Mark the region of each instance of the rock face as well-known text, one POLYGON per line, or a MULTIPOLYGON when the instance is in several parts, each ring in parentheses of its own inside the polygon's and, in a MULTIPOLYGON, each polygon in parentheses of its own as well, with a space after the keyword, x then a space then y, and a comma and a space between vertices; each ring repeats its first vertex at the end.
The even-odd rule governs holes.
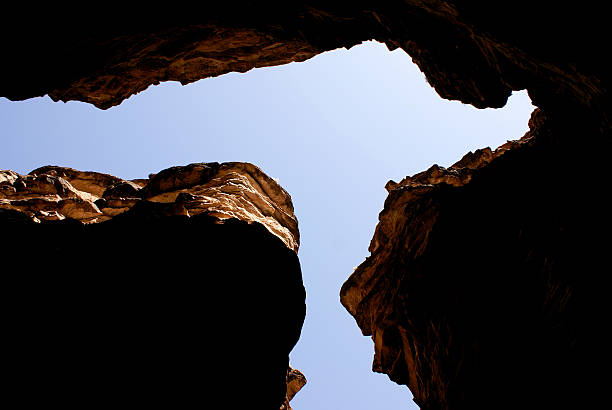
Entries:
POLYGON ((307 382, 305 377, 300 371, 295 369, 289 368, 287 376, 287 393, 285 403, 281 406, 281 410, 290 410, 292 409, 289 403, 298 391, 301 390, 306 383, 307 382))
POLYGON ((70 408, 113 405, 148 407, 190 407, 225 402, 225 408, 242 408, 244 400, 256 408, 278 409, 300 389, 288 364, 288 354, 299 338, 305 312, 305 296, 297 253, 299 236, 290 196, 278 184, 253 165, 245 163, 203 163, 170 168, 151 176, 149 180, 126 181, 109 175, 57 167, 43 167, 23 176, 8 170, 0 172, 0 228, 5 239, 5 261, 2 278, 5 310, 3 370, 11 376, 6 389, 13 398, 32 405, 59 403, 70 408))
POLYGON ((436 167, 388 186, 389 194, 369 249, 372 255, 357 268, 341 289, 341 302, 354 317, 365 335, 372 336, 375 347, 373 371, 386 373, 395 382, 408 385, 420 409, 552 408, 572 409, 603 400, 595 393, 589 395, 597 382, 584 376, 595 371, 601 354, 599 339, 586 323, 605 319, 610 307, 596 288, 607 282, 596 273, 608 264, 605 249, 610 241, 600 241, 611 225, 600 183, 589 178, 604 168, 607 155, 567 142, 579 132, 591 145, 608 152, 611 142, 600 137, 596 128, 572 126, 573 118, 561 123, 547 118, 537 109, 530 122, 531 130, 521 140, 510 142, 494 151, 487 149, 471 153, 448 169, 436 167))
POLYGON ((18 210, 30 216, 33 221, 73 219, 86 223, 103 222, 129 210, 142 201, 165 204, 163 208, 168 215, 196 216, 203 213, 221 219, 236 218, 244 221, 261 223, 272 233, 277 236, 291 249, 297 252, 299 245, 299 232, 290 197, 286 191, 254 165, 246 163, 199 163, 180 167, 172 167, 152 176, 145 182, 126 181, 107 174, 78 171, 70 168, 50 166, 41 167, 24 176, 11 171, 0 171, 0 208, 18 210))
MULTIPOLYGON (((388 186, 389 194, 370 248, 372 254, 343 285, 341 299, 366 335, 372 335, 375 343, 374 368, 409 386, 422 409, 551 408, 601 408, 606 388, 597 382, 608 349, 598 331, 610 321, 607 285, 610 221, 607 198, 609 169, 612 67, 605 57, 612 29, 603 5, 520 0, 500 3, 453 0, 388 0, 266 3, 258 2, 205 3, 205 11, 177 2, 162 11, 94 4, 73 10, 57 4, 12 14, 0 30, 0 95, 16 100, 48 94, 55 100, 81 100, 106 109, 153 84, 174 79, 186 83, 228 72, 304 60, 321 52, 374 39, 408 52, 440 96, 481 107, 503 107, 512 90, 526 89, 539 110, 532 119, 530 134, 495 151, 485 150, 470 154, 449 169, 437 167, 388 186)), ((0 176, 3 233, 10 239, 10 260, 33 269, 34 276, 10 274, 12 311, 20 321, 14 323, 15 381, 34 377, 27 370, 46 362, 38 384, 70 375, 71 392, 129 390, 138 400, 190 396, 176 393, 213 368, 218 381, 207 392, 235 394, 233 379, 239 369, 269 369, 266 377, 250 378, 238 388, 278 409, 284 399, 287 353, 299 334, 298 322, 274 315, 300 316, 303 308, 297 261, 297 231, 275 185, 250 176, 200 164, 141 181, 112 180, 110 185, 94 176, 70 177, 72 171, 47 169, 24 177, 7 171, 0 176), (126 340, 119 340, 103 319, 109 310, 125 329, 126 340), (263 380, 278 380, 279 391, 264 399, 263 380), (95 379, 80 376, 93 367, 103 369, 95 379), (164 330, 176 325, 181 336, 171 340, 164 330), (244 334, 261 336, 242 344, 244 334), (134 357, 127 372, 124 357, 134 357), (164 384, 172 372, 177 383, 164 384), (65 366, 62 355, 70 353, 71 360, 65 366), (135 312, 146 305, 145 318, 135 312), (155 325, 148 306, 155 306, 155 325), (78 335, 73 323, 84 324, 78 335)), ((40 393, 65 395, 66 386, 40 393)))
POLYGON ((155 83, 171 80, 187 83, 233 71, 243 72, 253 68, 304 60, 327 50, 352 46, 371 39, 386 43, 390 49, 402 48, 409 53, 442 97, 459 100, 480 107, 501 107, 512 90, 528 89, 534 103, 542 108, 562 102, 585 105, 592 109, 609 108, 610 64, 599 56, 606 47, 610 32, 602 5, 576 6, 570 3, 518 1, 494 6, 484 2, 452 0, 391 0, 387 1, 299 1, 286 4, 244 1, 225 5, 208 3, 200 8, 179 2, 163 12, 143 8, 131 9, 123 3, 120 8, 83 5, 77 11, 60 5, 14 13, 1 30, 0 45, 6 63, 0 70, 0 95, 19 99, 48 94, 55 100, 81 100, 106 109, 155 83))

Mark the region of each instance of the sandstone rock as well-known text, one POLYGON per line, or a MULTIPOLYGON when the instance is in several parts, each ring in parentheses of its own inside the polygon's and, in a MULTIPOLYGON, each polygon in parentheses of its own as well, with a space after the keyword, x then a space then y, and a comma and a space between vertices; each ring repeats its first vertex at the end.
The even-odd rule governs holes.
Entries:
POLYGON ((0 186, 11 185, 19 178, 19 174, 9 170, 3 170, 5 171, 0 170, 0 186))
POLYGON ((602 211, 604 196, 597 182, 586 176, 601 172, 611 141, 602 138, 596 126, 576 126, 568 115, 550 120, 537 110, 531 118, 532 129, 519 141, 509 142, 493 152, 487 149, 471 153, 448 169, 436 167, 388 186, 389 194, 369 249, 371 254, 352 274, 341 290, 341 302, 356 320, 364 335, 372 336, 375 348, 373 370, 387 374, 395 382, 408 385, 421 409, 553 408, 571 409, 603 400, 597 394, 588 397, 594 382, 583 377, 596 371, 600 335, 596 335, 584 324, 605 319, 610 308, 596 289, 598 266, 609 265, 599 238, 612 226, 609 214, 602 211), (576 132, 603 151, 597 152, 570 143, 576 132))
POLYGON ((103 192, 102 197, 106 199, 113 198, 139 198, 140 196, 139 192, 143 186, 140 185, 131 181, 123 181, 118 183, 114 184, 109 187, 103 192))
POLYGON ((72 219, 86 221, 102 215, 102 213, 95 204, 90 201, 67 199, 58 202, 59 209, 60 213, 66 217, 72 219))
POLYGON ((577 104, 602 113, 609 125, 607 111, 610 106, 610 64, 600 58, 610 34, 603 6, 591 4, 587 7, 577 7, 572 3, 515 1, 499 7, 455 0, 393 0, 389 1, 325 2, 298 1, 284 4, 241 2, 230 5, 189 5, 190 12, 179 6, 164 13, 139 8, 122 7, 120 14, 112 7, 107 10, 92 6, 83 6, 76 17, 63 6, 14 14, 11 24, 3 25, 0 46, 7 62, 0 72, 0 95, 19 99, 48 94, 55 100, 81 100, 105 109, 118 104, 126 98, 162 81, 179 81, 184 84, 230 72, 244 72, 253 68, 305 60, 327 50, 355 45, 373 39, 383 42, 391 49, 403 48, 425 74, 428 81, 443 98, 454 99, 480 107, 501 107, 513 90, 528 89, 535 104, 546 110, 559 105, 577 104))
POLYGON ((150 181, 147 179, 135 179, 130 181, 130 182, 134 183, 142 188, 143 187, 150 181))
MULTIPOLYGON (((371 246, 372 254, 342 288, 342 301, 365 333, 374 337, 376 352, 374 369, 388 373, 392 379, 409 385, 422 409, 537 408, 600 408, 607 399, 596 375, 609 349, 601 345, 594 329, 606 328, 609 310, 606 280, 610 220, 607 205, 610 142, 611 66, 605 55, 611 31, 604 5, 522 1, 489 3, 452 0, 398 1, 290 2, 283 5, 253 2, 206 4, 204 13, 179 3, 161 13, 151 10, 80 5, 80 17, 57 4, 15 13, 0 28, 0 47, 5 63, 0 68, 0 94, 16 100, 47 94, 56 101, 81 100, 105 109, 152 85, 171 80, 186 83, 228 72, 304 60, 321 52, 374 39, 407 51, 442 98, 455 99, 480 107, 501 107, 512 90, 526 89, 543 114, 532 118, 532 135, 492 151, 486 149, 469 155, 448 169, 437 167, 386 187, 390 192, 371 246)), ((23 225, 16 235, 29 244, 25 231, 37 236, 37 243, 59 243, 53 235, 42 237, 33 229, 103 230, 128 220, 148 221, 143 227, 152 238, 127 227, 120 237, 126 249, 142 240, 145 246, 126 256, 134 273, 143 269, 131 259, 135 255, 169 259, 167 250, 151 241, 157 229, 171 218, 174 229, 214 220, 205 232, 236 228, 227 244, 258 224, 235 224, 229 216, 232 202, 241 209, 232 215, 251 221, 267 221, 266 229, 294 250, 298 244, 291 220, 278 202, 268 207, 272 193, 257 187, 247 176, 217 175, 213 165, 190 167, 176 182, 163 175, 147 190, 148 181, 136 181, 155 203, 139 200, 126 206, 110 201, 102 210, 107 222, 85 226, 72 220, 31 223, 46 215, 56 217, 60 200, 50 196, 19 198, 29 182, 10 172, 0 173, 0 221, 11 226, 23 225), (247 190, 227 201, 234 181, 247 190), (206 185, 217 177, 221 185, 215 188, 206 185)), ((73 170, 55 174, 97 203, 106 188, 122 181, 100 182, 100 174, 79 177, 73 170)), ((60 256, 87 251, 86 244, 60 240, 60 256)), ((102 236, 105 254, 113 254, 114 235, 102 236)), ((214 256, 218 240, 202 247, 214 256)), ((43 247, 42 256, 54 261, 59 257, 43 247)), ((182 266, 178 273, 201 270, 201 266, 182 266)), ((241 258, 219 252, 231 262, 241 258)), ((201 249, 193 246, 190 255, 200 255, 201 249)), ((173 248, 174 254, 183 254, 185 249, 173 248)), ((276 375, 284 387, 287 377, 276 375)), ((19 249, 22 260, 31 256, 19 249)))
POLYGON ((227 408, 236 408, 235 371, 243 368, 256 375, 239 387, 243 399, 256 408, 279 409, 303 384, 296 371, 288 371, 288 354, 299 338, 305 311, 305 296, 297 254, 298 234, 290 196, 255 166, 241 163, 215 164, 178 167, 158 173, 152 187, 147 188, 107 175, 55 167, 42 167, 26 177, 9 171, 0 171, 1 185, 15 188, 14 194, 0 199, 0 232, 18 246, 10 246, 6 259, 23 266, 9 269, 3 277, 4 302, 7 307, 4 342, 3 369, 12 376, 7 386, 8 395, 29 406, 58 403, 67 408, 124 405, 140 407, 194 407, 227 401, 227 408), (196 170, 215 168, 209 179, 193 179, 196 170), (132 196, 142 192, 165 196, 156 202, 132 196), (83 199, 83 192, 73 187, 72 183, 98 198, 94 202, 83 199), (198 200, 223 203, 215 208, 197 205, 198 200), (161 177, 189 183, 172 184, 158 183, 161 177), (223 184, 241 183, 230 188, 223 184))
POLYGON ((193 164, 183 167, 173 167, 156 174, 143 189, 142 196, 152 202, 175 202, 182 203, 192 216, 205 212, 223 219, 237 217, 242 220, 262 223, 273 233, 278 236, 291 248, 297 251, 299 244, 299 234, 289 195, 274 180, 249 163, 232 163, 220 164, 216 163, 200 164, 193 164))
POLYGON ((101 197, 106 189, 114 184, 117 184, 123 182, 121 179, 107 174, 88 171, 79 171, 71 168, 54 166, 46 166, 34 170, 30 172, 30 175, 48 175, 57 177, 61 177, 70 183, 74 187, 82 192, 91 194, 96 197, 101 197))
POLYGON ((307 382, 305 377, 298 369, 288 368, 287 383, 288 386, 287 391, 287 400, 290 401, 295 395, 300 390, 301 390, 306 383, 307 382))
POLYGON ((65 218, 75 219, 84 222, 92 222, 96 218, 103 215, 95 204, 97 198, 96 194, 100 192, 102 183, 109 183, 120 179, 103 174, 88 172, 82 172, 67 168, 55 167, 44 167, 36 170, 27 175, 20 175, 12 171, 2 171, 0 186, 0 207, 25 212, 33 218, 48 220, 61 220, 65 218), (75 182, 80 187, 90 191, 83 191, 74 187, 68 180, 75 182))
POLYGON ((140 198, 127 198, 109 199, 99 198, 95 203, 104 215, 100 219, 100 221, 104 221, 109 219, 122 213, 130 209, 139 202, 140 202, 140 198))
POLYGON ((285 402, 281 408, 281 410, 290 410, 292 409, 289 403, 293 398, 297 392, 303 388, 307 381, 304 375, 298 370, 289 367, 287 374, 287 394, 285 402))
POLYGON ((72 185, 62 178, 49 175, 43 175, 39 176, 33 175, 27 175, 23 176, 10 171, 2 171, 5 172, 11 172, 15 178, 7 179, 1 184, 4 188, 0 193, 4 199, 15 198, 21 199, 42 197, 45 196, 57 198, 75 198, 84 199, 88 196, 73 188, 72 185))
POLYGON ((222 219, 235 218, 245 221, 260 223, 281 239, 292 249, 297 251, 299 246, 299 232, 290 197, 284 189, 254 165, 245 163, 200 163, 166 169, 151 177, 144 186, 109 175, 93 172, 84 172, 68 168, 49 166, 39 168, 24 176, 10 171, 2 171, 0 185, 0 199, 10 200, 0 202, 0 207, 24 211, 33 217, 40 211, 52 214, 57 211, 59 219, 68 218, 88 222, 103 222, 128 210, 141 200, 174 204, 164 208, 165 215, 180 215, 193 216, 203 213, 222 219), (72 184, 81 188, 76 190, 72 184))
POLYGON ((49 212, 47 211, 38 211, 35 215, 36 218, 40 220, 54 221, 57 220, 64 220, 66 217, 56 211, 49 212))

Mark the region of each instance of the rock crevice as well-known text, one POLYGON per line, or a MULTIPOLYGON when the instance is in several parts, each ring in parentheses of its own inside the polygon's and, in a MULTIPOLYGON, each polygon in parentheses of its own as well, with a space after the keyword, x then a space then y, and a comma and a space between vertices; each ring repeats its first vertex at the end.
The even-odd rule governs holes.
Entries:
MULTIPOLYGON (((611 32, 604 5, 519 0, 503 3, 451 0, 365 1, 297 1, 282 5, 250 1, 203 5, 204 11, 180 3, 165 11, 82 4, 78 11, 56 4, 16 12, 0 28, 0 50, 5 62, 0 69, 0 95, 16 100, 46 95, 57 101, 83 100, 104 110, 161 81, 189 82, 230 72, 305 60, 325 51, 373 40, 407 51, 440 96, 482 108, 503 106, 512 91, 526 89, 539 110, 533 117, 529 134, 494 151, 486 149, 470 154, 448 169, 437 166, 397 183, 387 183, 389 194, 370 248, 371 254, 342 287, 341 299, 364 333, 373 337, 375 348, 374 369, 409 387, 422 410, 602 407, 604 388, 594 380, 606 349, 598 332, 608 321, 607 273, 610 223, 607 198, 609 169, 612 66, 605 56, 611 32)), ((154 345, 117 379, 111 368, 113 352, 128 358, 135 345, 159 338, 150 312, 140 315, 143 306, 168 306, 153 311, 166 330, 179 320, 182 338, 196 341, 187 349, 172 347, 192 354, 183 361, 211 359, 221 375, 211 391, 234 397, 224 380, 232 380, 242 365, 235 358, 244 335, 267 335, 267 340, 255 346, 248 367, 261 372, 244 388, 269 408, 282 406, 287 388, 287 353, 296 341, 303 316, 303 292, 297 259, 297 224, 284 191, 254 170, 235 164, 196 164, 135 181, 53 167, 23 176, 7 171, 0 173, 0 225, 13 241, 10 258, 36 267, 34 278, 11 271, 6 277, 15 329, 35 323, 11 339, 20 360, 12 390, 20 396, 20 380, 32 385, 28 370, 38 360, 46 364, 37 385, 57 377, 58 354, 83 346, 105 346, 93 367, 110 363, 92 385, 73 377, 82 392, 94 391, 96 383, 117 392, 132 390, 130 374, 150 374, 151 359, 161 347, 154 345), (122 347, 100 312, 110 309, 114 318, 127 311, 131 320, 119 320, 133 343, 122 347), (85 323, 72 340, 45 345, 36 341, 70 332, 74 323, 85 323), (129 330, 142 322, 150 339, 139 339, 129 330), (281 387, 272 392, 263 386, 272 379, 281 387), (213 312, 203 320, 193 312, 213 312), (204 327, 208 330, 206 341, 197 331, 204 327), (63 316, 56 328, 45 326, 63 316)), ((159 385, 142 382, 139 395, 158 404, 159 385)), ((185 397, 179 389, 199 379, 186 377, 172 386, 173 397, 185 397)), ((194 375, 201 369, 196 365, 177 374, 194 375)), ((73 360, 68 367, 77 375, 83 369, 73 360)), ((176 371, 165 354, 162 369, 176 371)), ((67 392, 50 388, 49 397, 67 392)), ((87 394, 77 399, 82 408, 87 394)))

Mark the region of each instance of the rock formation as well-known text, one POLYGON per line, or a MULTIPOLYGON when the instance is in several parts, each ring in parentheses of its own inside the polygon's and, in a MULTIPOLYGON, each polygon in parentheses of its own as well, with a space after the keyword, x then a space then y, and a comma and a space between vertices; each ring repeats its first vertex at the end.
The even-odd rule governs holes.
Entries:
POLYGON ((305 296, 297 254, 299 235, 290 195, 256 166, 246 163, 202 163, 166 169, 145 180, 126 181, 110 175, 51 166, 39 168, 26 175, 0 170, 0 225, 5 241, 5 262, 2 276, 5 308, 3 369, 10 376, 7 393, 24 404, 38 405, 56 403, 71 408, 109 405, 148 407, 190 407, 225 402, 227 408, 237 408, 242 400, 257 408, 281 408, 305 382, 302 374, 288 367, 288 354, 298 340, 305 312, 305 296), (295 382, 298 373, 304 382, 295 382))
POLYGON ((600 238, 611 227, 599 181, 589 180, 592 171, 603 166, 607 153, 596 153, 568 141, 579 132, 591 145, 607 151, 611 143, 597 137, 597 130, 571 127, 572 119, 562 125, 549 120, 537 109, 530 122, 531 129, 520 141, 512 141, 493 151, 486 149, 469 154, 448 169, 436 166, 398 183, 387 183, 389 194, 369 249, 372 254, 357 268, 341 289, 341 301, 356 320, 365 335, 371 335, 375 346, 373 370, 385 373, 395 382, 408 385, 420 409, 550 408, 571 410, 602 399, 587 394, 597 382, 585 380, 585 374, 591 374, 602 351, 597 349, 598 340, 586 325, 591 320, 605 320, 609 306, 597 292, 597 271, 608 265, 600 238), (595 306, 589 309, 584 297, 593 301, 595 306))
POLYGON ((200 163, 166 169, 157 174, 151 174, 149 180, 126 181, 103 173, 78 171, 70 168, 50 166, 41 167, 24 176, 11 171, 0 171, 0 208, 13 209, 27 213, 36 222, 42 220, 61 220, 67 217, 86 223, 103 222, 125 212, 143 200, 165 204, 169 214, 193 216, 203 213, 222 219, 235 218, 245 221, 262 223, 271 233, 277 236, 291 249, 297 252, 299 244, 299 233, 290 197, 277 183, 252 164, 231 162, 227 163, 200 163))
POLYGON ((298 370, 291 368, 290 367, 287 376, 287 390, 285 403, 281 406, 281 410, 292 410, 289 402, 295 395, 307 382, 305 376, 298 370))
MULTIPOLYGON (((31 12, 15 13, 0 30, 0 49, 5 63, 0 68, 0 95, 16 100, 47 94, 56 101, 81 100, 106 109, 160 81, 176 80, 186 83, 228 72, 304 60, 321 52, 374 39, 408 52, 440 96, 481 107, 502 107, 512 90, 526 89, 537 107, 528 135, 497 150, 472 153, 448 169, 436 167, 398 183, 388 183, 389 194, 370 248, 372 253, 342 288, 342 301, 366 335, 373 335, 376 350, 374 368, 409 386, 422 409, 557 408, 601 407, 605 390, 595 375, 607 356, 598 331, 608 322, 607 277, 610 219, 606 201, 609 167, 612 69, 605 55, 610 37, 608 15, 600 4, 518 1, 498 3, 452 0, 363 1, 348 2, 241 2, 206 4, 204 11, 176 2, 164 10, 117 8, 109 4, 80 7, 80 17, 56 4, 31 12)), ((195 269, 233 263, 233 272, 257 271, 229 284, 218 274, 205 275, 220 289, 231 289, 234 300, 249 301, 261 295, 232 288, 234 282, 267 288, 255 279, 288 277, 276 274, 286 263, 295 265, 296 237, 283 205, 243 207, 237 219, 222 219, 233 205, 215 195, 212 207, 194 196, 210 194, 207 186, 194 193, 161 177, 157 184, 123 181, 103 192, 85 192, 66 174, 26 176, 3 173, 3 224, 13 226, 11 252, 13 260, 47 267, 52 260, 56 273, 74 265, 93 274, 101 288, 81 283, 83 276, 42 275, 35 288, 22 300, 48 300, 46 284, 65 290, 84 285, 91 291, 78 293, 84 304, 102 306, 101 292, 120 281, 116 270, 135 272, 143 281, 128 281, 121 289, 128 295, 138 294, 136 283, 161 287, 162 274, 144 277, 143 269, 171 259, 167 249, 155 241, 173 236, 183 241, 171 250, 184 256, 173 274, 195 280, 195 269), (262 260, 263 241, 253 239, 261 232, 278 252, 262 260), (247 254, 235 255, 236 237, 244 238, 247 254), (86 225, 68 221, 72 217, 88 222, 108 218, 106 222, 86 225), (211 233, 190 242, 197 229, 211 233), (276 273, 264 275, 266 265, 276 273)), ((259 328, 261 322, 234 322, 230 313, 213 317, 216 346, 238 348, 238 326, 249 334, 274 335, 266 339, 280 343, 286 329, 259 328)), ((236 377, 225 364, 226 354, 212 354, 213 363, 224 369, 223 378, 236 377)), ((253 184, 235 203, 239 204, 263 193, 253 184)), ((15 310, 34 317, 30 307, 26 302, 15 310)), ((287 294, 279 284, 276 292, 262 294, 281 297, 287 294)), ((116 303, 116 313, 128 300, 127 296, 116 303)), ((201 288, 187 281, 189 293, 201 288)), ((31 338, 22 348, 33 347, 36 339, 31 338)), ((229 313, 210 303, 215 312, 229 313)), ((254 363, 233 370, 262 366, 254 363)))
POLYGON ((177 2, 163 12, 142 7, 83 5, 77 10, 58 4, 20 13, 16 11, 0 30, 0 49, 6 63, 0 69, 0 95, 19 99, 48 94, 55 100, 81 100, 106 109, 155 83, 171 80, 187 83, 233 71, 243 72, 253 68, 304 60, 327 50, 352 46, 371 39, 386 43, 390 49, 402 48, 409 53, 441 96, 482 107, 501 107, 512 90, 528 89, 535 104, 542 108, 562 102, 579 103, 592 109, 609 108, 610 63, 600 57, 610 35, 602 6, 577 7, 571 3, 516 1, 501 6, 482 2, 452 0, 364 1, 357 1, 243 2, 207 4, 197 7, 190 3, 177 2))

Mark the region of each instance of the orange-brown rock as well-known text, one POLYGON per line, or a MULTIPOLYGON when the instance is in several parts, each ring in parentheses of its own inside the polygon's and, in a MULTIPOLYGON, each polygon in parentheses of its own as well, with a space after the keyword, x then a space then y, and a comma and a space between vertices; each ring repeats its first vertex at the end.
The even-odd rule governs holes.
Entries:
POLYGON ((204 212, 222 219, 233 217, 243 220, 261 223, 285 242, 287 246, 297 252, 299 244, 299 232, 290 197, 281 186, 251 163, 231 163, 192 164, 184 167, 173 167, 154 175, 140 193, 147 201, 166 203, 181 203, 191 215, 196 215, 204 212))
POLYGON ((244 221, 261 223, 272 233, 277 236, 291 249, 297 252, 299 245, 299 231, 289 194, 272 179, 251 163, 202 163, 173 167, 152 175, 151 179, 142 185, 105 174, 94 172, 84 172, 68 168, 49 166, 39 168, 24 176, 11 171, 0 171, 0 208, 17 210, 28 214, 33 220, 55 218, 62 219, 66 217, 88 223, 102 222, 128 210, 142 200, 174 205, 167 208, 171 214, 194 216, 203 213, 221 219, 236 218, 244 221))
MULTIPOLYGON (((607 338, 597 334, 609 320, 607 285, 610 221, 608 203, 612 69, 606 55, 611 30, 604 4, 542 1, 483 2, 454 0, 358 1, 241 2, 202 4, 203 10, 179 1, 161 12, 155 8, 83 4, 77 10, 57 4, 13 12, 0 29, 0 95, 16 100, 47 94, 56 101, 80 100, 106 109, 160 81, 189 82, 234 71, 304 60, 322 52, 374 39, 407 51, 440 96, 480 107, 501 107, 513 90, 526 89, 541 113, 533 117, 531 135, 496 151, 484 150, 469 155, 448 169, 436 167, 399 183, 388 183, 389 195, 371 246, 372 254, 343 286, 342 300, 365 334, 373 336, 376 350, 374 368, 409 386, 422 409, 541 408, 570 409, 606 406, 607 400, 599 370, 606 369, 607 338)), ((199 193, 161 177, 155 190, 149 181, 117 182, 107 195, 86 189, 67 175, 46 175, 64 180, 22 176, 7 172, 0 175, 3 229, 15 238, 12 260, 54 261, 59 266, 104 266, 111 274, 118 265, 136 273, 154 267, 156 258, 171 261, 170 253, 200 258, 201 249, 191 241, 176 247, 168 237, 204 239, 207 259, 237 263, 259 260, 258 278, 266 277, 260 249, 247 256, 230 252, 239 237, 248 243, 260 242, 245 233, 262 225, 229 218, 225 192, 196 181, 199 193), (134 251, 112 265, 107 256, 138 245, 134 251), (93 222, 101 212, 108 222, 83 225, 70 218, 93 222), (84 192, 103 198, 92 201, 84 192), (22 226, 13 233, 6 226, 22 226), (200 215, 190 215, 211 204, 200 215), (211 235, 195 235, 203 229, 211 235)), ((284 205, 266 206, 273 193, 253 187, 265 201, 247 206, 251 194, 250 179, 244 174, 238 184, 248 188, 234 199, 238 218, 267 222, 265 233, 287 252, 298 244, 284 205)), ((174 273, 199 272, 203 265, 178 257, 182 264, 174 273)), ((224 332, 217 332, 219 345, 226 346, 224 332)), ((285 387, 286 373, 274 375, 285 387)), ((251 265, 232 270, 252 271, 251 265)), ((222 354, 216 363, 224 370, 222 354)), ((279 255, 265 255, 276 263, 279 255)), ((236 299, 256 296, 248 292, 236 299)), ((261 334, 254 324, 249 330, 261 334)))
POLYGON ((180 1, 162 13, 157 10, 123 4, 119 7, 83 5, 77 10, 59 4, 16 13, 1 28, 0 47, 5 62, 0 70, 0 94, 16 100, 47 94, 55 100, 80 100, 105 108, 115 105, 132 95, 162 81, 179 81, 183 84, 233 71, 243 72, 253 68, 301 61, 328 50, 355 45, 373 39, 387 44, 390 49, 402 48, 411 56, 443 98, 456 99, 481 107, 501 107, 512 90, 528 89, 534 103, 542 108, 568 103, 584 105, 592 110, 609 109, 610 64, 600 57, 611 34, 602 5, 577 6, 573 3, 517 1, 494 7, 485 2, 452 0, 364 1, 336 1, 258 2, 208 3, 200 6, 180 1))
POLYGON ((290 402, 293 398, 303 387, 307 382, 305 376, 298 370, 289 367, 287 374, 287 394, 285 402, 281 408, 281 410, 291 410, 290 402))
POLYGON ((152 176, 150 180, 133 182, 99 173, 56 167, 42 167, 25 176, 11 171, 0 171, 0 229, 8 244, 2 276, 3 301, 5 308, 3 369, 10 377, 6 384, 7 398, 33 407, 57 404, 67 408, 114 406, 157 407, 195 407, 228 401, 226 408, 237 408, 243 401, 256 408, 280 409, 306 381, 300 373, 289 368, 288 354, 299 338, 305 311, 305 296, 297 254, 299 235, 290 195, 254 165, 243 163, 201 163, 167 169, 152 176), (241 397, 236 397, 236 380, 243 368, 256 375, 240 382, 241 397))
POLYGON ((608 281, 598 277, 598 271, 609 264, 604 249, 610 241, 600 239, 612 226, 609 214, 604 211, 606 194, 600 190, 601 183, 592 177, 602 173, 611 141, 601 138, 597 127, 576 127, 571 117, 553 122, 537 110, 530 121, 531 130, 521 140, 509 142, 496 150, 485 149, 470 153, 447 170, 437 166, 400 182, 387 184, 389 194, 369 249, 371 254, 353 273, 341 289, 341 301, 365 334, 372 337, 375 348, 373 370, 388 374, 393 381, 409 386, 420 409, 489 409, 540 408, 573 409, 582 405, 601 403, 602 398, 591 390, 600 383, 584 374, 595 374, 599 356, 606 356, 600 345, 600 336, 590 323, 606 319, 609 308, 598 288, 608 281), (590 146, 600 147, 598 152, 569 142, 578 131, 590 146))

